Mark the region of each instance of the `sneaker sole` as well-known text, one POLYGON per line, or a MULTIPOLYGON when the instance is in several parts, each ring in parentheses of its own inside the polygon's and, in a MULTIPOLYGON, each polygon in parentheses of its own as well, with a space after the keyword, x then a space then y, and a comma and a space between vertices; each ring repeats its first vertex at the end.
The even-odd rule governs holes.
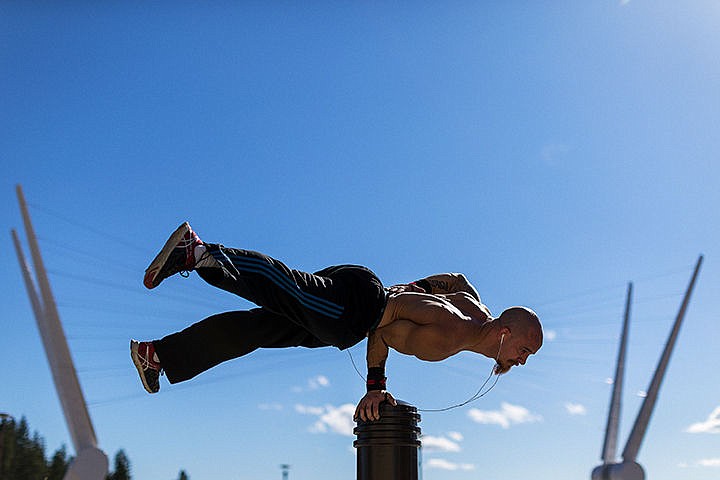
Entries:
POLYGON ((157 393, 160 390, 153 390, 148 384, 145 377, 144 372, 141 361, 140 362, 138 348, 140 343, 132 339, 130 343, 131 358, 137 370, 146 391, 151 394, 157 393))
POLYGON ((162 280, 156 282, 156 278, 162 267, 166 262, 169 256, 188 230, 190 230, 189 222, 185 222, 176 229, 167 241, 160 252, 146 269, 143 283, 147 289, 152 289, 158 286, 162 280))

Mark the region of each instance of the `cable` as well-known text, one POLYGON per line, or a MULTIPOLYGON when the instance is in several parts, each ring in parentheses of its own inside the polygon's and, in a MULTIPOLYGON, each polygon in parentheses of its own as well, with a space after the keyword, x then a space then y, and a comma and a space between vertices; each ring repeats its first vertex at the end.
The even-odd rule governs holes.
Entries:
MULTIPOLYGON (((482 390, 496 372, 499 366, 499 358, 504 338, 504 333, 501 337, 499 348, 496 357, 496 363, 492 368, 490 374, 482 384, 475 394, 465 401, 461 403, 438 409, 416 409, 420 412, 443 412, 464 406, 483 397, 493 389, 499 380, 500 374, 497 374, 497 377, 489 389, 482 393, 482 390)), ((361 380, 365 383, 365 379, 357 367, 353 357, 349 349, 346 350, 354 368, 361 380)))
POLYGON ((464 406, 483 397, 493 389, 499 380, 500 374, 498 372, 500 365, 499 358, 505 334, 502 334, 497 354, 495 359, 496 363, 493 367, 489 375, 474 395, 464 402, 443 408, 437 409, 417 409, 421 412, 443 412, 464 406), (497 377, 489 389, 482 393, 482 390, 495 372, 497 377))
POLYGON ((349 349, 347 350, 346 350, 354 368, 358 375, 361 379, 364 384, 365 381, 365 377, 361 374, 354 361, 354 359, 349 349))
POLYGON ((28 203, 29 207, 50 216, 52 216, 74 226, 85 230, 98 236, 138 251, 146 251, 145 247, 136 244, 130 241, 113 234, 113 235, 101 230, 84 224, 64 216, 64 215, 35 203, 28 203))
POLYGON ((491 391, 497 383, 500 377, 499 373, 495 380, 489 389, 483 393, 480 393, 485 386, 488 382, 495 372, 496 365, 495 367, 494 365, 487 379, 483 383, 476 393, 467 400, 461 403, 443 408, 437 409, 418 409, 419 412, 443 412, 458 408, 468 404, 481 398, 491 391))

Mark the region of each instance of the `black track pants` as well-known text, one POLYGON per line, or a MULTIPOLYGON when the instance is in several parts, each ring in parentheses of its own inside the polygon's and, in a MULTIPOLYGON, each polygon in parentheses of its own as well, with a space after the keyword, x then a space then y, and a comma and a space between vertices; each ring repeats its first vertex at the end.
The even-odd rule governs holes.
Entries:
POLYGON ((385 292, 379 279, 368 268, 352 265, 342 265, 327 268, 313 274, 292 269, 276 259, 254 251, 228 248, 214 244, 207 244, 208 251, 219 263, 220 267, 197 268, 198 274, 210 284, 251 301, 261 307, 252 310, 226 312, 211 316, 181 331, 154 342, 158 356, 170 382, 175 383, 186 380, 222 362, 245 355, 259 348, 309 347, 334 346, 343 349, 358 343, 380 321, 385 305, 385 292))

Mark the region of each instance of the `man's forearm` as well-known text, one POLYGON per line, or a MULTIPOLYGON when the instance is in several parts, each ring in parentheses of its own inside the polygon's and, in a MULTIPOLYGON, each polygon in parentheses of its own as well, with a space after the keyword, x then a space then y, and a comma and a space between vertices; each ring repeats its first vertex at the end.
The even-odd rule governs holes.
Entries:
POLYGON ((445 294, 454 293, 462 291, 471 294, 476 300, 481 301, 477 291, 462 273, 446 273, 433 275, 413 282, 413 284, 422 288, 426 293, 433 294, 445 294))
POLYGON ((374 331, 368 338, 367 353, 367 365, 368 369, 367 384, 368 391, 373 390, 385 390, 386 385, 385 366, 389 350, 381 335, 374 331))
POLYGON ((382 336, 375 331, 369 336, 367 346, 367 354, 366 356, 368 368, 375 367, 379 367, 384 368, 389 352, 388 347, 382 338, 382 336))
POLYGON ((384 402, 396 407, 397 403, 393 396, 386 390, 386 378, 384 372, 385 363, 388 355, 388 347, 380 333, 376 330, 368 337, 367 356, 368 373, 367 384, 367 392, 358 404, 355 411, 354 418, 364 421, 374 421, 380 419, 380 406, 384 402))

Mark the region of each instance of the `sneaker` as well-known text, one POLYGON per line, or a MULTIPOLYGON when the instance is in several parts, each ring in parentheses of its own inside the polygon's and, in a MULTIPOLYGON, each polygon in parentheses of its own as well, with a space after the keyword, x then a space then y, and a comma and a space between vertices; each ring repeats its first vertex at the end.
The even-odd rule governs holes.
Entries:
POLYGON ((153 360, 155 352, 154 345, 150 342, 139 342, 135 340, 131 340, 130 344, 131 356, 133 362, 138 372, 144 387, 148 393, 157 393, 160 388, 159 380, 162 370, 161 364, 153 360))
POLYGON ((164 279, 177 273, 186 274, 194 268, 196 262, 194 255, 194 247, 203 243, 192 229, 189 224, 185 222, 177 228, 175 232, 169 238, 160 252, 146 269, 143 283, 149 289, 157 287, 164 279))

